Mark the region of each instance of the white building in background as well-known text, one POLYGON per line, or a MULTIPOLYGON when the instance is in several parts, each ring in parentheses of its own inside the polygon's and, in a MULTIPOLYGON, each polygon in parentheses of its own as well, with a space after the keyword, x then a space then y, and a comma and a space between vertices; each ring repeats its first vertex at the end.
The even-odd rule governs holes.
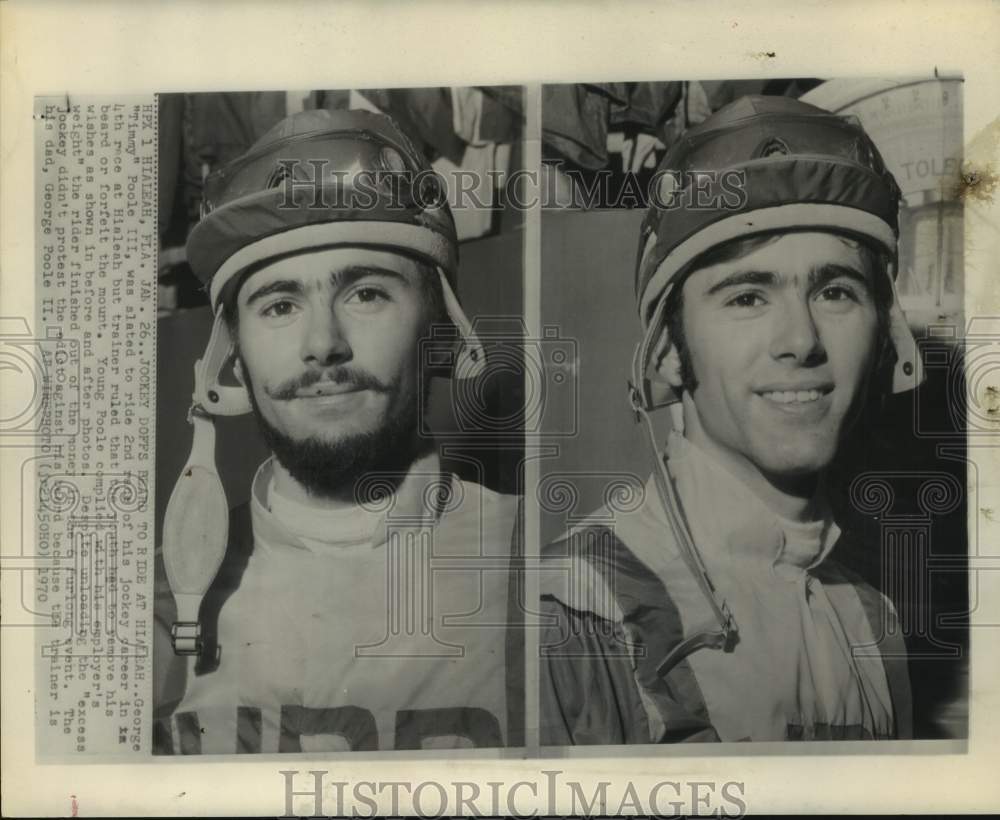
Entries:
POLYGON ((803 95, 801 99, 839 114, 856 116, 873 139, 901 187, 905 204, 900 215, 900 252, 897 288, 902 306, 912 327, 920 332, 930 324, 954 324, 962 328, 964 276, 963 245, 963 204, 957 193, 961 171, 963 138, 962 79, 954 76, 906 80, 830 80, 803 95))

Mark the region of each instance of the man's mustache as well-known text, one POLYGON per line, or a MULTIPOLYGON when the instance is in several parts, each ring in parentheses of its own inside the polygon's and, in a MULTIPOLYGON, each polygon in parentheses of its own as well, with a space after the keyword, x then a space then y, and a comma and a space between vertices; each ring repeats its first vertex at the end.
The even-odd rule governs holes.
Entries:
POLYGON ((383 393, 389 393, 393 391, 393 385, 383 382, 368 372, 352 368, 341 367, 334 371, 309 371, 292 379, 286 381, 273 388, 266 388, 267 394, 272 398, 278 400, 292 400, 298 397, 299 392, 321 382, 327 382, 340 386, 348 385, 357 390, 370 390, 383 393))

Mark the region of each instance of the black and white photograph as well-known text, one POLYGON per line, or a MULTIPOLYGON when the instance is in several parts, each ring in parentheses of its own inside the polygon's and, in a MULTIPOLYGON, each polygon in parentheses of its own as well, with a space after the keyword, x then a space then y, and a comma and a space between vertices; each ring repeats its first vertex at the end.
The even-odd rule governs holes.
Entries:
POLYGON ((286 0, 280 3, 3 0, 0 16, 0 816, 569 817, 986 812, 999 808, 1000 677, 1000 265, 1000 17, 992 0, 692 4, 675 0, 542 4, 286 0))
POLYGON ((542 746, 765 741, 959 739, 967 738, 968 654, 965 420, 954 411, 963 376, 963 208, 958 188, 962 141, 962 78, 931 77, 908 80, 793 80, 585 84, 543 87, 543 158, 550 201, 542 217, 542 319, 575 341, 581 395, 576 436, 562 437, 539 482, 546 573, 542 594, 540 733, 542 746))
POLYGON ((502 206, 503 183, 521 160, 521 88, 506 87, 160 95, 160 260, 158 330, 156 631, 154 637, 154 752, 168 754, 410 750, 516 746, 523 744, 523 636, 518 569, 522 540, 519 519, 521 434, 516 332, 521 313, 523 213, 502 206), (463 175, 475 186, 457 190, 463 175))

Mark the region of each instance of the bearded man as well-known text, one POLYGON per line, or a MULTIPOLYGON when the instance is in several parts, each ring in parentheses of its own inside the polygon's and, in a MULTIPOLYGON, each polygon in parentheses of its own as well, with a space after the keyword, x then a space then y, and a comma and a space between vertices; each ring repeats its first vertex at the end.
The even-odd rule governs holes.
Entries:
POLYGON ((188 239, 188 260, 210 292, 216 322, 205 356, 196 367, 193 451, 174 491, 164 522, 163 568, 171 590, 158 596, 161 650, 157 750, 182 754, 446 748, 519 744, 523 731, 521 663, 511 564, 518 501, 442 471, 434 439, 419 435, 431 376, 442 372, 459 379, 481 376, 484 352, 456 298, 457 244, 453 219, 423 159, 388 117, 361 111, 305 111, 278 124, 245 154, 206 181, 204 215, 188 239), (252 410, 272 456, 255 473, 249 503, 229 513, 214 465, 214 419, 252 410), (237 384, 225 384, 223 374, 230 361, 237 384), (441 327, 452 346, 441 350, 441 327))

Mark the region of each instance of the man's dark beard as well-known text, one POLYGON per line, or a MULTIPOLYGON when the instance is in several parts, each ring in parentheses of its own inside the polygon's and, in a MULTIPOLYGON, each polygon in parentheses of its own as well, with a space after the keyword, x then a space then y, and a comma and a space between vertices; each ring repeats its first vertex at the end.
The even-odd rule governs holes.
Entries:
MULTIPOLYGON (((335 380, 339 384, 351 384, 391 395, 389 415, 378 429, 343 437, 333 443, 313 435, 304 439, 294 439, 273 426, 260 411, 247 366, 243 363, 242 368, 255 418, 265 442, 280 464, 313 496, 356 503, 358 490, 369 501, 394 490, 402 480, 414 460, 433 443, 417 436, 418 418, 418 401, 426 401, 426 396, 399 397, 399 382, 383 384, 368 374, 340 369, 335 380), (371 490, 361 488, 359 480, 377 473, 380 480, 369 482, 371 490)), ((297 389, 305 388, 319 381, 318 377, 307 376, 268 392, 270 396, 279 400, 289 400, 297 389)))

